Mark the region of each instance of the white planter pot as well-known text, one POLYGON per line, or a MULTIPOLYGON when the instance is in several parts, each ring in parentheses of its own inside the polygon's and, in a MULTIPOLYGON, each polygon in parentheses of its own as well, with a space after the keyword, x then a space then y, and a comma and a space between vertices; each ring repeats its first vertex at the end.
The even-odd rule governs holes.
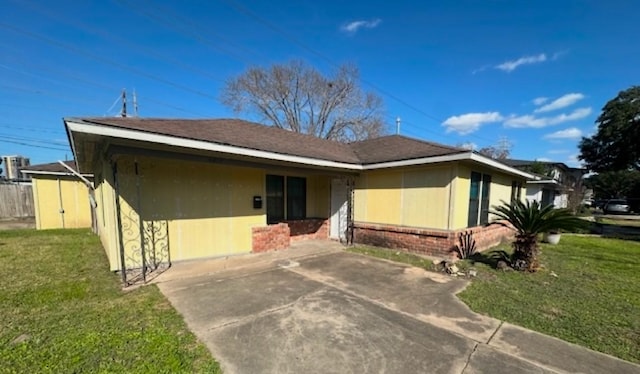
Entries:
POLYGON ((548 243, 553 245, 557 245, 559 243, 561 236, 561 234, 557 233, 546 233, 543 238, 544 241, 548 243))

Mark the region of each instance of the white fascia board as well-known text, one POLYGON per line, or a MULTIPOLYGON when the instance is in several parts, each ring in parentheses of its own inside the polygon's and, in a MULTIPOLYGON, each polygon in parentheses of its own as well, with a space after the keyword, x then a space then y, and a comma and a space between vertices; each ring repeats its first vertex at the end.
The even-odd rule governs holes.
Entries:
MULTIPOLYGON (((307 157, 287 155, 271 152, 226 145, 165 135, 149 133, 135 130, 118 128, 95 124, 86 124, 69 120, 65 122, 73 140, 73 132, 83 133, 124 139, 145 141, 147 142, 194 149, 246 156, 270 160, 274 160, 315 166, 354 170, 369 170, 456 161, 471 160, 502 171, 529 179, 538 179, 533 175, 472 152, 466 152, 449 155, 426 157, 414 159, 378 163, 365 165, 345 163, 318 159, 307 157)), ((75 145, 72 140, 72 148, 75 145)))
POLYGON ((446 162, 471 160, 469 161, 475 161, 485 165, 505 172, 510 174, 514 174, 529 179, 534 179, 534 176, 521 170, 508 166, 491 159, 472 152, 466 152, 449 155, 428 157, 414 159, 379 163, 375 164, 364 165, 363 170, 373 170, 377 169, 428 164, 446 162))
POLYGON ((358 164, 352 164, 306 157, 280 154, 271 152, 244 148, 196 140, 181 138, 167 135, 155 134, 136 130, 117 128, 94 124, 87 124, 70 121, 66 121, 69 131, 116 138, 135 140, 180 147, 224 153, 258 158, 269 160, 274 160, 323 167, 336 168, 352 170, 362 170, 362 166, 358 164))
POLYGON ((556 180, 552 179, 548 180, 533 180, 527 181, 527 184, 553 184, 555 185, 559 183, 556 180))
MULTIPOLYGON (((22 170, 21 172, 25 174, 44 175, 68 176, 76 176, 72 173, 68 172, 52 172, 48 171, 28 170, 22 170)), ((84 177, 91 178, 93 178, 93 174, 80 174, 84 177)))
POLYGON ((475 153, 471 153, 471 160, 484 164, 511 174, 513 174, 532 180, 538 179, 537 177, 531 174, 516 168, 509 166, 497 161, 485 156, 475 153))
POLYGON ((426 164, 445 162, 465 160, 470 158, 468 153, 461 153, 459 154, 439 156, 427 157, 405 160, 385 162, 365 165, 363 166, 363 170, 371 170, 396 167, 411 166, 426 164))

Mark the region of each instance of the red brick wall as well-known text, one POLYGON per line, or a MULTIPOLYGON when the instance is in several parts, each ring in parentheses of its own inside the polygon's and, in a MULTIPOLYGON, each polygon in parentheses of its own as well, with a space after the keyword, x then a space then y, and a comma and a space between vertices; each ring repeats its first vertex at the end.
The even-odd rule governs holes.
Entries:
POLYGON ((256 227, 252 228, 252 252, 256 253, 265 251, 285 249, 289 247, 290 241, 290 231, 289 226, 285 223, 280 223, 261 227, 256 227))
POLYGON ((470 233, 476 245, 478 252, 487 249, 499 244, 502 240, 513 236, 512 231, 505 227, 497 224, 484 227, 477 227, 453 231, 416 228, 399 226, 358 223, 354 224, 354 242, 359 243, 407 251, 427 255, 445 257, 456 257, 455 247, 459 244, 459 239, 462 234, 470 233))
POLYGON ((310 218, 310 219, 291 221, 287 221, 290 231, 291 241, 322 239, 327 239, 329 235, 329 219, 320 219, 310 218))

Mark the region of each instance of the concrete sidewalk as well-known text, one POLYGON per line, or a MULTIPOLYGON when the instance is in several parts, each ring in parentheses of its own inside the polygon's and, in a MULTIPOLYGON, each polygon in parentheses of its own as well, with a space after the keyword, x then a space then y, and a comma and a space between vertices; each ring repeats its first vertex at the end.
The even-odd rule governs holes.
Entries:
POLYGON ((340 251, 339 244, 320 242, 285 251, 233 259, 233 268, 226 259, 215 263, 182 263, 156 279, 161 290, 184 317, 188 325, 209 348, 228 373, 344 372, 461 373, 556 373, 569 372, 592 373, 640 373, 639 366, 553 338, 474 313, 454 295, 466 286, 466 281, 412 267, 340 251))

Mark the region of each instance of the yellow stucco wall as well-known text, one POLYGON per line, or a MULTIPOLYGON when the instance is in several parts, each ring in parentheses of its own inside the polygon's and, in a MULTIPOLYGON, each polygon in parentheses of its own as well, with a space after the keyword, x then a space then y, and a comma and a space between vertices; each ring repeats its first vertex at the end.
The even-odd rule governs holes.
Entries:
POLYGON ((98 224, 98 233, 109 260, 111 270, 116 270, 120 268, 119 249, 119 238, 117 228, 115 201, 115 191, 113 175, 113 171, 109 163, 105 162, 95 166, 95 197, 97 205, 96 213, 98 224))
POLYGON ((450 183, 452 176, 451 164, 442 166, 428 166, 400 169, 389 169, 363 172, 356 180, 356 186, 354 200, 354 218, 356 222, 361 222, 409 226, 439 229, 447 229, 449 222, 449 205, 450 183))
POLYGON ((91 214, 87 186, 76 178, 74 177, 47 175, 33 175, 33 184, 34 198, 36 209, 36 229, 76 228, 82 228, 91 227, 91 214), (62 209, 65 213, 60 213, 62 209))
POLYGON ((307 217, 312 218, 328 218, 330 213, 330 199, 331 179, 325 176, 319 175, 307 176, 307 217))
MULTIPOLYGON (((140 262, 140 213, 142 218, 145 240, 145 250, 168 247, 171 261, 175 261, 249 253, 252 248, 252 228, 266 226, 266 210, 265 179, 267 174, 298 176, 305 177, 307 181, 307 217, 327 218, 329 214, 330 177, 320 175, 307 175, 283 170, 246 167, 148 157, 118 156, 117 168, 122 239, 127 267, 140 262), (263 209, 253 209, 253 196, 263 196, 263 209), (139 181, 135 177, 135 159, 138 163, 139 181), (156 232, 154 239, 149 238, 153 228, 156 232)), ((106 161, 101 164, 100 183, 96 185, 96 199, 99 205, 98 217, 101 239, 109 258, 112 271, 120 269, 120 242, 115 201, 115 183, 110 165, 106 161)))
MULTIPOLYGON (((470 185, 470 180, 471 172, 474 171, 491 175, 490 199, 489 197, 490 207, 501 204, 501 201, 509 202, 511 197, 511 187, 513 181, 520 181, 523 186, 520 199, 524 199, 526 195, 525 184, 526 180, 520 177, 506 174, 501 172, 478 165, 467 163, 459 163, 457 167, 458 171, 455 180, 455 198, 453 202, 455 214, 453 216, 453 222, 452 229, 459 229, 467 227, 468 220, 470 185)), ((493 219, 490 214, 489 220, 493 219)))
MULTIPOLYGON (((449 230, 467 228, 468 218, 471 170, 492 175, 490 194, 490 206, 499 205, 501 200, 509 201, 511 196, 511 185, 513 180, 519 180, 524 184, 525 179, 473 164, 460 162, 434 166, 428 166, 398 169, 389 169, 363 172, 356 180, 354 215, 355 221, 360 222, 449 230)), ((523 187, 522 198, 526 195, 523 187)))
POLYGON ((206 163, 184 162, 162 159, 138 158, 138 169, 140 174, 139 187, 136 186, 133 158, 121 158, 118 162, 119 187, 124 246, 128 257, 134 258, 139 248, 140 230, 138 208, 146 229, 151 224, 162 228, 159 237, 169 236, 166 240, 172 261, 246 253, 251 251, 251 227, 265 225, 265 208, 255 210, 252 206, 252 196, 257 195, 264 196, 264 171, 257 169, 233 167, 206 163))

